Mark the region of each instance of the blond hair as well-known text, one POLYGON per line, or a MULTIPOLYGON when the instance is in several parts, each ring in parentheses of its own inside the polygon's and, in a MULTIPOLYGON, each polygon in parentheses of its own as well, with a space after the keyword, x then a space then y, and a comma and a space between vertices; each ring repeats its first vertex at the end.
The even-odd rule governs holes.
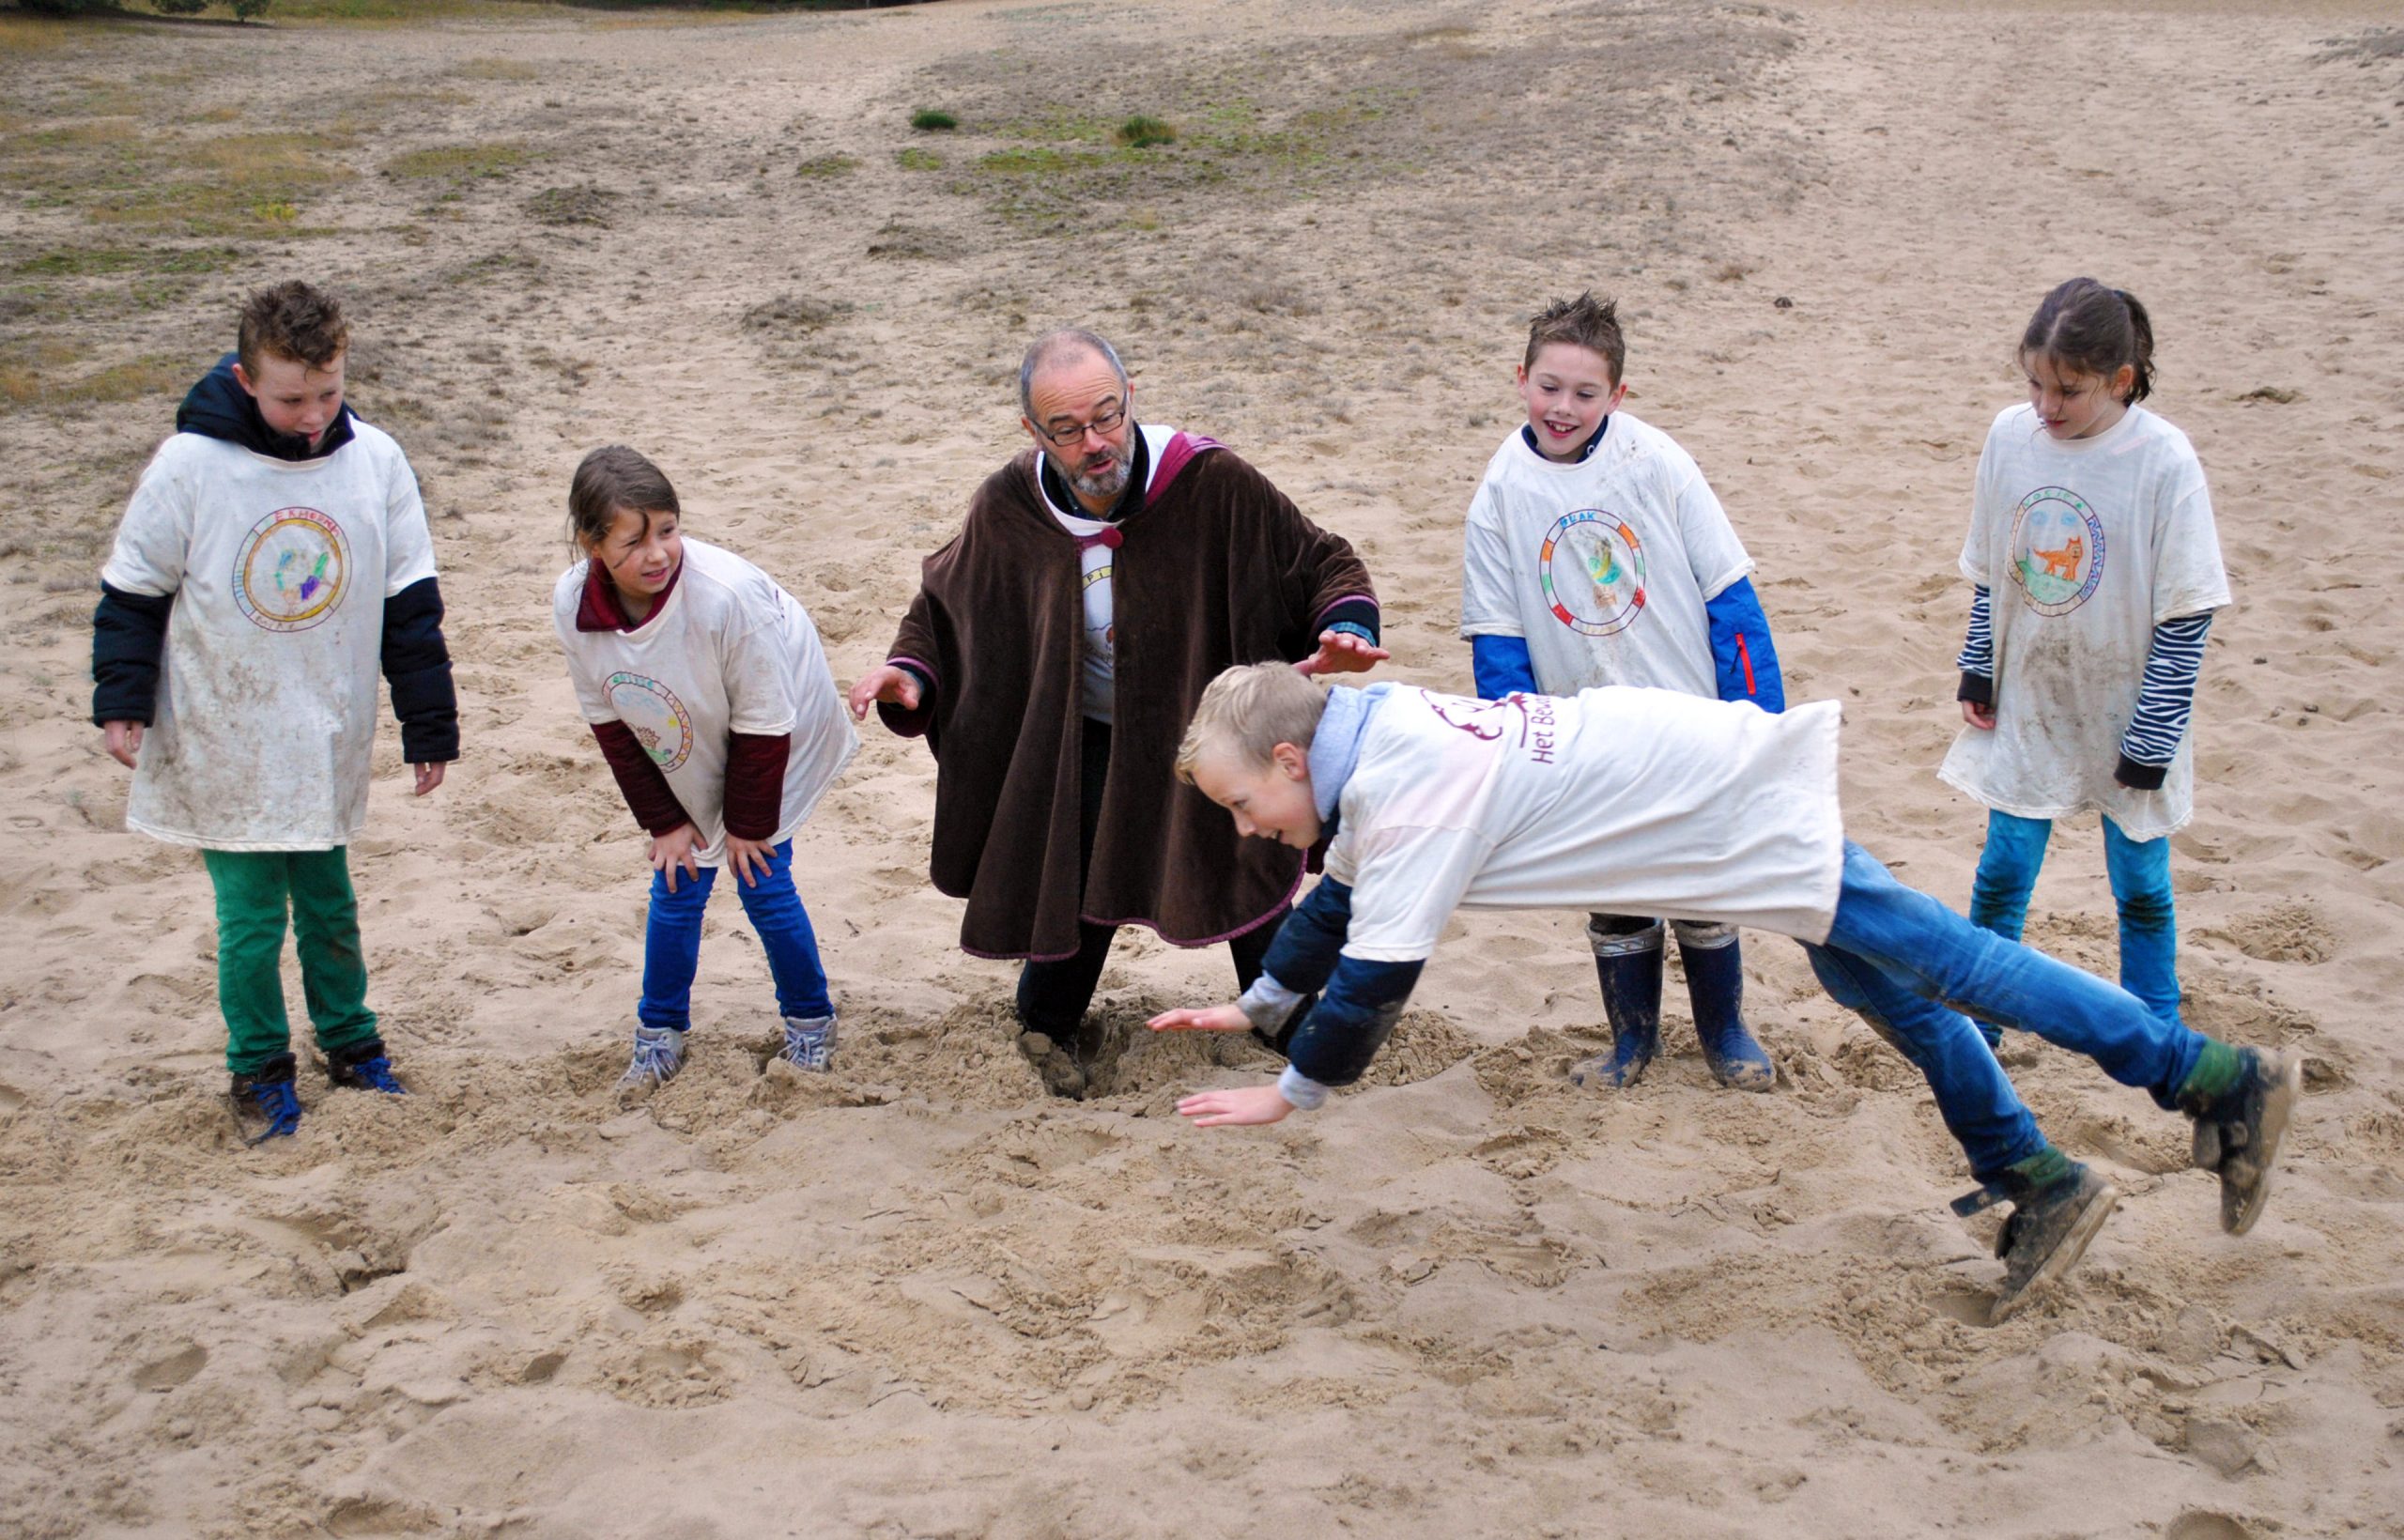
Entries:
POLYGON ((1178 779, 1193 785, 1195 762, 1206 750, 1233 749, 1252 768, 1267 767, 1278 744, 1288 744, 1308 751, 1326 702, 1318 685, 1285 662, 1266 662, 1228 668, 1212 680, 1204 691, 1180 743, 1173 766, 1178 779))

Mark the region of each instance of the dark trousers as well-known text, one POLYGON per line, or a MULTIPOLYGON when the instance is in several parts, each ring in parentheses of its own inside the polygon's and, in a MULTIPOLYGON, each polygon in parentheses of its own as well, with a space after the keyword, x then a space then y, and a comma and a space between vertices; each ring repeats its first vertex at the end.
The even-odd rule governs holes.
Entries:
MULTIPOLYGON (((1073 1038, 1092 1000, 1117 930, 1115 926, 1080 922, 1078 950, 1069 958, 1024 962, 1016 993, 1016 1012, 1024 1027, 1064 1040, 1073 1038)), ((1088 717, 1083 721, 1080 772, 1081 837, 1080 872, 1089 864, 1096 837, 1109 759, 1111 728, 1088 717)), ((1241 989, 1248 989, 1262 970, 1262 962, 1284 918, 1283 911, 1274 918, 1227 942, 1241 989)))

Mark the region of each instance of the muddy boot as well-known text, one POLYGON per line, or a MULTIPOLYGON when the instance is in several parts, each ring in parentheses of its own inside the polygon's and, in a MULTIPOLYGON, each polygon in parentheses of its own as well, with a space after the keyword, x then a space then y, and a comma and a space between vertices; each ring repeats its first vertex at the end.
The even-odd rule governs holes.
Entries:
POLYGON ((1625 1088, 1639 1080, 1657 1051, 1665 926, 1659 921, 1631 921, 1620 916, 1591 916, 1587 933, 1593 947, 1607 1016, 1613 1032, 1612 1051, 1580 1061, 1570 1070, 1572 1083, 1584 1087, 1625 1088), (1629 923, 1641 927, 1631 931, 1617 928, 1629 923))
POLYGON ((2000 1324, 2071 1271, 2109 1216, 2119 1198, 2118 1190, 2089 1168, 2050 1148, 2008 1168, 2001 1178, 1952 1203, 1955 1212, 1965 1217, 2008 1198, 2014 1206, 1996 1239, 1996 1253, 2006 1264, 2006 1277, 1990 1315, 1991 1323, 2000 1324))
POLYGON ((2238 1050, 2212 1040, 2190 1074, 2177 1100, 2195 1120, 2193 1153, 2196 1166, 2215 1172, 2221 1179, 2221 1222, 2226 1232, 2242 1236, 2253 1226, 2268 1198, 2276 1154, 2303 1086, 2301 1055, 2251 1048, 2238 1050))
POLYGON ((1741 1016, 1743 976, 1736 927, 1677 922, 1676 929, 1698 1039, 1710 1071, 1720 1086, 1753 1091, 1769 1091, 1776 1083, 1776 1069, 1768 1055, 1749 1031, 1741 1016))
POLYGON ((295 1082, 297 1062, 293 1055, 285 1053, 254 1071, 232 1075, 227 1097, 243 1144, 254 1147, 273 1138, 293 1136, 302 1115, 295 1082))

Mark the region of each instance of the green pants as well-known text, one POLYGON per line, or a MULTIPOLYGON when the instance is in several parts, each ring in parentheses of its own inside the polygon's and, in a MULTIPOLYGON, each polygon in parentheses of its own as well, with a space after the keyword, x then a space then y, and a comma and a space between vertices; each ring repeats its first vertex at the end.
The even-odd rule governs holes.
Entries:
POLYGON ((228 1030, 227 1067, 235 1074, 255 1073, 289 1052, 290 1037, 280 968, 288 909, 296 940, 306 1006, 318 1045, 330 1055, 378 1037, 378 1018, 365 1007, 366 973, 346 848, 296 852, 202 852, 214 886, 218 931, 218 993, 228 1030))

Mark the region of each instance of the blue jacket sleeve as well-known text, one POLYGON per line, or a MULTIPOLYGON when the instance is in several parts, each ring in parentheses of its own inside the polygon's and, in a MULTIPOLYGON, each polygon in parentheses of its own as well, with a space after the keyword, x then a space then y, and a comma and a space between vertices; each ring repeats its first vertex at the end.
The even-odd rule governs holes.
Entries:
POLYGON ((1482 635, 1472 638, 1472 670, 1477 695, 1484 700, 1499 700, 1514 692, 1541 693, 1534 679, 1529 648, 1523 637, 1482 635))
POLYGON ((454 762, 460 756, 456 700, 450 658, 441 628, 444 608, 436 578, 427 577, 385 602, 380 652, 381 667, 389 685, 393 712, 401 726, 404 760, 410 764, 454 762))
POLYGON ((1721 701, 1749 701, 1773 714, 1782 711, 1784 703, 1782 679, 1768 624, 1749 578, 1741 578, 1706 602, 1705 608, 1721 701))
POLYGON ((1387 1040, 1423 969, 1422 962, 1379 962, 1347 957, 1340 959, 1320 995, 1293 1034, 1287 1052, 1292 1070, 1320 1086, 1340 1086, 1358 1081, 1387 1040))
POLYGON ((136 595, 103 583, 101 598, 95 611, 92 670, 95 683, 92 719, 96 726, 117 720, 152 724, 166 631, 175 595, 136 595))

